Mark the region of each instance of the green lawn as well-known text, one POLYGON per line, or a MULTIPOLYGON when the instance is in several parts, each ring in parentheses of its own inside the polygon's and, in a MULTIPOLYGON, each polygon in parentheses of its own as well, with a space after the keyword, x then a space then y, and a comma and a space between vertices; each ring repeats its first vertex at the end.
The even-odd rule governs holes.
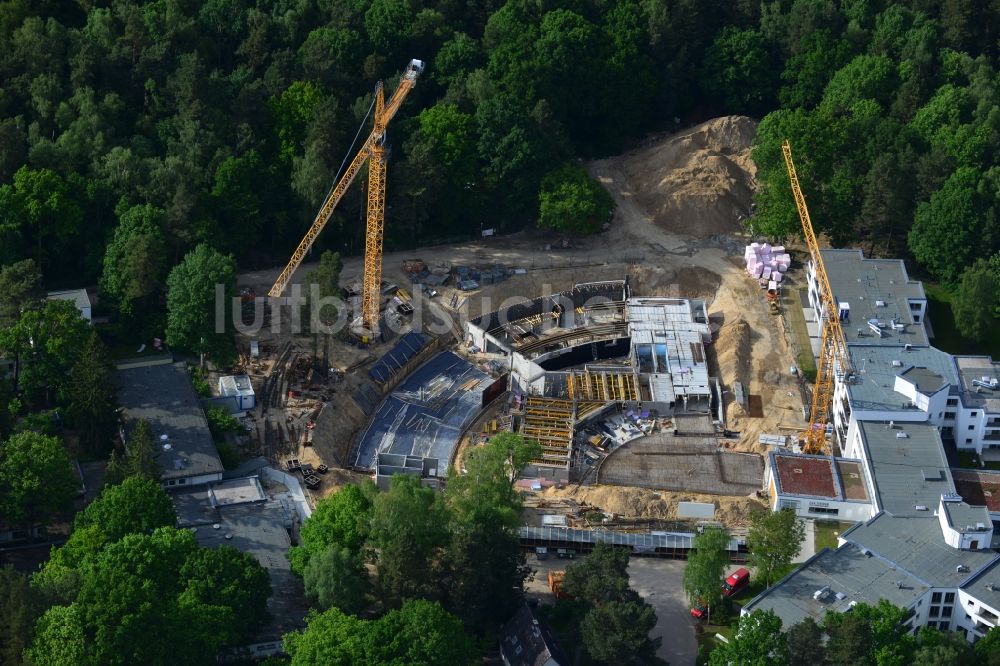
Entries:
POLYGON ((970 354, 989 355, 995 358, 1000 357, 1000 330, 993 335, 984 343, 977 343, 962 337, 955 325, 951 304, 953 295, 939 285, 925 283, 924 287, 928 298, 928 316, 934 335, 933 344, 940 349, 952 354, 970 354))
MULTIPOLYGON (((957 451, 958 463, 959 467, 969 469, 982 469, 979 458, 974 452, 966 451, 957 451)), ((994 461, 986 461, 985 469, 1000 470, 1000 462, 994 461)))
POLYGON ((716 634, 721 635, 732 641, 733 628, 729 625, 699 624, 696 633, 699 658, 697 663, 700 665, 706 663, 711 652, 721 642, 715 638, 716 634))
POLYGON ((832 549, 836 549, 838 536, 851 527, 854 523, 835 521, 822 521, 816 520, 814 523, 814 542, 816 553, 827 547, 832 549))

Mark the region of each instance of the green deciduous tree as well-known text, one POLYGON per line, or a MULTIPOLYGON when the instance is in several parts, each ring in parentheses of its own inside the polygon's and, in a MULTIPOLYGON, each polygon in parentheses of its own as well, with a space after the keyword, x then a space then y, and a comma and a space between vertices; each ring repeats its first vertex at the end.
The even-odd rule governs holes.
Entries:
POLYGON ((37 265, 31 258, 20 261, 0 268, 0 327, 7 327, 18 321, 24 311, 39 307, 46 295, 42 283, 42 276, 38 269, 37 265))
POLYGON ((619 549, 599 542, 589 556, 567 568, 564 580, 564 590, 571 596, 586 605, 587 609, 580 622, 580 631, 585 647, 592 658, 608 663, 655 663, 660 639, 649 639, 649 633, 657 622, 655 611, 630 586, 627 572, 629 553, 624 549, 619 549))
POLYGON ((377 620, 362 620, 335 609, 309 616, 306 630, 285 634, 284 645, 293 666, 347 666, 355 664, 382 666, 405 664, 416 666, 464 666, 473 663, 477 657, 472 641, 463 631, 461 621, 443 610, 439 604, 426 601, 406 601, 400 609, 393 610, 377 620))
POLYGON ((166 334, 168 344, 202 354, 217 356, 227 353, 231 347, 231 339, 226 332, 232 328, 229 304, 235 290, 236 267, 232 256, 223 255, 205 244, 201 244, 185 256, 184 260, 172 269, 167 280, 168 292, 167 299, 168 321, 166 334), (223 322, 217 322, 217 308, 223 309, 223 322), (223 298, 223 303, 216 303, 219 297, 223 298))
POLYGON ((80 481, 65 449, 59 439, 32 432, 22 432, 12 436, 0 445, 0 515, 10 523, 22 525, 28 530, 45 521, 55 513, 69 508, 72 500, 80 486, 80 481))
POLYGON ((822 627, 811 617, 807 617, 801 621, 789 627, 785 633, 785 640, 787 648, 789 666, 817 666, 826 663, 826 654, 822 627))
POLYGON ((738 664, 750 666, 784 666, 789 663, 789 658, 786 637, 781 631, 782 623, 779 617, 772 611, 763 611, 758 610, 739 618, 731 641, 718 646, 712 652, 709 663, 712 666, 727 666, 731 664, 738 664))
POLYGON ((81 352, 80 345, 91 333, 90 327, 72 302, 63 300, 49 300, 41 308, 24 312, 19 321, 5 329, 0 329, 0 353, 22 360, 18 379, 20 387, 29 401, 47 405, 57 396, 67 397, 66 389, 70 381, 71 371, 81 352))
POLYGON ((953 306, 956 327, 964 337, 979 342, 983 342, 996 335, 996 309, 1000 304, 1000 278, 987 260, 980 259, 963 271, 953 306))
POLYGON ((451 468, 443 498, 449 513, 450 538, 443 559, 446 572, 443 585, 446 607, 463 620, 470 629, 479 632, 488 632, 508 618, 522 599, 523 583, 527 570, 516 529, 520 520, 521 501, 514 486, 528 462, 541 456, 540 444, 511 433, 501 433, 484 445, 469 450, 463 458, 464 474, 451 468))
POLYGON ((994 247, 997 222, 993 206, 993 194, 986 195, 980 186, 983 174, 973 167, 959 167, 927 202, 922 202, 917 208, 913 225, 907 240, 914 255, 936 278, 950 283, 959 278, 963 269, 979 257, 988 256, 994 247))
POLYGON ((39 621, 34 642, 26 654, 31 663, 39 665, 76 663, 82 666, 112 664, 214 664, 219 647, 241 641, 258 630, 266 617, 266 600, 270 590, 267 574, 252 557, 227 547, 209 551, 199 548, 191 531, 160 528, 150 534, 130 533, 81 565, 79 592, 70 604, 51 608, 39 621))
POLYGON ((50 268, 59 267, 62 252, 72 244, 79 231, 79 226, 83 216, 83 210, 75 198, 67 181, 49 169, 35 170, 23 165, 15 174, 13 183, 0 186, 0 238, 5 249, 21 247, 22 257, 30 252, 43 273, 48 273, 50 268))
POLYGON ((384 602, 397 607, 403 600, 417 598, 434 598, 438 596, 436 577, 442 551, 447 542, 447 519, 440 496, 433 489, 422 486, 418 477, 404 474, 392 476, 389 490, 376 496, 373 503, 368 544, 374 551, 378 590, 384 602))
POLYGON ((130 207, 124 199, 115 207, 119 222, 105 251, 101 281, 101 288, 113 301, 121 313, 127 316, 136 313, 136 302, 152 297, 164 284, 166 265, 166 244, 163 237, 162 229, 166 222, 166 211, 148 204, 130 207))
POLYGON ((614 205, 611 195, 598 183, 590 178, 581 168, 571 165, 566 165, 548 174, 542 181, 539 197, 539 226, 567 233, 586 234, 598 232, 605 222, 609 221, 614 205))
POLYGON ((9 565, 5 565, 0 568, 0 663, 14 665, 22 663, 22 652, 30 645, 36 620, 44 611, 44 602, 36 590, 32 590, 28 578, 9 565))
POLYGON ((336 608, 351 614, 357 614, 369 604, 368 596, 371 586, 360 555, 332 542, 325 550, 310 558, 303 577, 306 594, 322 609, 336 608))
POLYGON ((712 608, 720 604, 722 597, 722 581, 724 572, 729 560, 728 552, 729 536, 725 529, 707 528, 694 539, 692 551, 689 555, 683 576, 683 585, 690 602, 705 604, 711 616, 712 608))
POLYGON ((765 585, 770 585, 776 578, 777 574, 788 567, 799 552, 805 535, 804 523, 791 510, 782 510, 777 512, 763 511, 754 514, 751 520, 751 525, 747 535, 747 546, 750 553, 748 562, 755 568, 757 577, 764 579, 765 585))
POLYGON ((114 542, 131 533, 148 533, 159 527, 173 526, 177 520, 170 498, 156 481, 137 476, 131 476, 119 484, 106 486, 95 500, 76 516, 74 523, 75 529, 95 526, 102 531, 107 542, 114 542))
POLYGON ((741 29, 736 26, 727 26, 720 31, 707 51, 703 73, 706 90, 716 98, 727 112, 758 116, 773 107, 777 86, 777 71, 771 46, 761 32, 751 29, 741 29))
POLYGON ((367 482, 347 485, 319 502, 311 516, 303 524, 300 530, 300 545, 291 548, 289 557, 293 571, 303 576, 310 559, 323 553, 331 545, 336 545, 351 552, 359 553, 369 535, 372 506, 377 490, 373 483, 367 482))

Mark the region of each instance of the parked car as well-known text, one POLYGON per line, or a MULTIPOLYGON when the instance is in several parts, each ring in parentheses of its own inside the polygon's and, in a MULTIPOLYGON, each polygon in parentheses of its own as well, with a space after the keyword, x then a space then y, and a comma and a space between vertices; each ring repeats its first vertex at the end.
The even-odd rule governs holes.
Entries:
POLYGON ((706 605, 705 605, 700 601, 691 607, 690 612, 691 616, 699 620, 707 618, 708 612, 706 605))
POLYGON ((546 547, 536 547, 535 550, 536 558, 539 560, 544 560, 548 559, 548 552, 546 547))
POLYGON ((750 581, 750 573, 747 568, 741 567, 732 573, 724 582, 722 586, 722 592, 724 597, 733 597, 747 587, 750 581))

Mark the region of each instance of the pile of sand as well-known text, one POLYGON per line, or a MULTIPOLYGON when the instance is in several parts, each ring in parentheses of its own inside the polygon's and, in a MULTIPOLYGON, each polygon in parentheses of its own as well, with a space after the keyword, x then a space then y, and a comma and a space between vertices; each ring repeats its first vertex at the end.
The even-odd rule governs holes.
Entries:
POLYGON ((730 234, 742 230, 738 215, 747 215, 756 183, 756 167, 750 158, 750 148, 757 129, 757 122, 745 116, 727 116, 708 121, 669 139, 638 150, 623 162, 623 170, 634 189, 636 202, 646 210, 655 223, 675 233, 699 236, 730 234))
POLYGON ((750 326, 742 316, 737 319, 726 323, 720 328, 718 338, 714 345, 724 385, 731 387, 736 380, 743 383, 746 391, 750 391, 750 382, 752 377, 753 363, 751 332, 750 326))
POLYGON ((688 501, 711 503, 716 506, 716 520, 729 527, 747 526, 750 517, 754 512, 766 508, 761 501, 751 497, 725 497, 694 493, 671 492, 641 488, 600 485, 579 487, 571 486, 562 488, 552 487, 546 489, 543 494, 547 498, 569 498, 575 501, 598 507, 605 513, 630 518, 645 518, 667 520, 677 520, 677 502, 688 501))

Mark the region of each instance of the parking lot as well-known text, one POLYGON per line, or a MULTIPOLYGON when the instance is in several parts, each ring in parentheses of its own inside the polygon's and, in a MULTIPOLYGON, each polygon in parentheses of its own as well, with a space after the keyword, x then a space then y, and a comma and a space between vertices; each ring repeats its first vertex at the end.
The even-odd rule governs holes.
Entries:
MULTIPOLYGON (((644 557, 632 557, 629 564, 630 585, 649 603, 655 608, 658 620, 651 636, 663 638, 657 655, 666 660, 673 666, 689 666, 695 663, 697 654, 697 644, 693 619, 689 616, 689 609, 682 586, 682 575, 686 561, 644 557)), ((542 603, 554 603, 554 598, 547 584, 547 571, 564 569, 571 561, 556 558, 553 553, 547 560, 538 561, 534 555, 528 555, 528 565, 536 573, 525 583, 529 598, 537 598, 542 603)), ((567 652, 572 654, 572 646, 564 646, 567 652)))

